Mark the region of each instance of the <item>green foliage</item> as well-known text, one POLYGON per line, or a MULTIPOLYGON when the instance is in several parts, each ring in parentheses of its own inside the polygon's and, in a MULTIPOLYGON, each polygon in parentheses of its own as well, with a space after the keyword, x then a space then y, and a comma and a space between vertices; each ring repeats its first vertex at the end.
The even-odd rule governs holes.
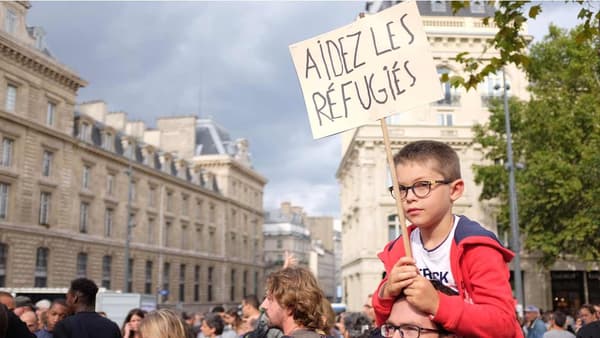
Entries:
MULTIPOLYGON (((505 66, 512 63, 519 67, 528 67, 529 59, 527 52, 529 41, 520 33, 527 22, 538 17, 543 9, 543 4, 530 5, 530 1, 486 1, 490 5, 497 4, 497 9, 492 17, 483 18, 484 25, 492 22, 498 27, 498 31, 487 48, 497 49, 501 56, 483 60, 478 56, 472 56, 467 53, 459 53, 455 58, 458 63, 462 64, 466 77, 456 78, 450 83, 454 86, 462 86, 468 90, 473 89, 489 74, 497 73, 505 66)), ((600 9, 594 10, 594 5, 587 1, 577 0, 570 2, 575 2, 582 6, 577 16, 583 23, 576 36, 577 43, 582 43, 600 37, 598 22, 600 21, 600 9)), ((469 1, 451 1, 454 15, 461 9, 469 6, 469 1)))
MULTIPOLYGON (((515 161, 525 164, 525 169, 516 171, 520 227, 526 250, 541 253, 541 263, 548 265, 564 255, 574 255, 584 261, 600 260, 600 94, 598 45, 589 41, 578 43, 578 36, 586 29, 583 25, 569 32, 553 27, 543 41, 532 46, 529 61, 526 70, 530 78, 532 99, 528 102, 510 101, 511 126, 515 161)), ((508 226, 507 172, 501 164, 505 159, 506 147, 503 106, 501 102, 494 102, 491 107, 491 117, 487 124, 474 127, 475 143, 481 145, 487 158, 498 164, 475 167, 476 181, 484 185, 481 199, 498 199, 501 203, 500 224, 508 226)))

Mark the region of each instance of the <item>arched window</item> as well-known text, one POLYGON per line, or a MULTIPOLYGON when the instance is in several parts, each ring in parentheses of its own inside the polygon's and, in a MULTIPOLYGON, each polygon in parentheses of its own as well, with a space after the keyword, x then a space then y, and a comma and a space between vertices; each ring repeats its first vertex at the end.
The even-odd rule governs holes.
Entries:
MULTIPOLYGON (((490 101, 495 98, 502 98, 504 93, 503 82, 503 76, 502 71, 498 73, 488 74, 484 79, 478 86, 478 90, 481 94, 482 102, 483 105, 488 105, 490 101)), ((510 82, 510 78, 507 76, 506 80, 507 86, 507 95, 510 96, 512 95, 510 82)))
MULTIPOLYGON (((449 82, 441 82, 441 87, 443 95, 443 98, 437 101, 437 105, 450 105, 454 106, 460 104, 460 93, 459 88, 451 86, 449 82)), ((446 67, 438 67, 437 70, 438 75, 447 74, 451 73, 450 69, 446 67)))

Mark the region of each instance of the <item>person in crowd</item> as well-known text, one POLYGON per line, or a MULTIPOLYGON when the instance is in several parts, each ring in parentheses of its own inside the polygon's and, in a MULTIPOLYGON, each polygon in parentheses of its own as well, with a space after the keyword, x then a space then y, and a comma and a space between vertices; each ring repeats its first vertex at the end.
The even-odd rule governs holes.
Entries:
POLYGON ((4 304, 6 306, 8 310, 13 311, 15 307, 15 303, 13 295, 11 293, 4 291, 0 291, 0 304, 4 304))
POLYGON ((369 294, 363 306, 363 313, 375 323, 375 312, 372 303, 372 298, 373 294, 369 294))
POLYGON ((477 223, 463 216, 452 214, 453 203, 464 193, 464 182, 461 177, 459 159, 455 150, 445 143, 436 141, 416 141, 406 145, 393 157, 399 186, 399 196, 392 196, 400 199, 405 216, 412 224, 408 229, 408 240, 413 257, 407 257, 402 237, 388 243, 378 256, 384 264, 386 275, 373 295, 373 303, 377 324, 382 324, 389 316, 394 299, 401 294, 406 295, 406 300, 422 312, 432 316, 433 320, 460 336, 495 337, 518 337, 522 335, 520 326, 516 319, 507 263, 513 258, 514 254, 503 246, 494 234, 477 223), (445 295, 435 290, 429 280, 436 280, 459 292, 459 297, 445 295))
POLYGON ((367 315, 363 312, 349 312, 344 314, 342 318, 343 326, 343 332, 341 332, 344 338, 367 338, 371 337, 371 333, 373 329, 373 320, 367 315))
POLYGON ((146 314, 140 325, 139 330, 142 338, 187 338, 185 328, 183 322, 177 314, 173 310, 167 309, 161 309, 152 311, 146 314))
POLYGON ((252 330, 256 328, 257 322, 260 315, 259 306, 259 302, 256 295, 248 295, 242 299, 241 307, 242 313, 242 318, 247 325, 248 330, 252 330))
POLYGON ((72 281, 69 289, 67 293, 67 303, 74 315, 70 316, 59 322, 55 327, 53 333, 54 338, 77 338, 81 337, 94 338, 122 338, 121 332, 118 326, 112 321, 99 315, 95 310, 95 302, 98 289, 97 285, 91 280, 86 278, 79 278, 72 281))
POLYGON ((574 334, 566 330, 566 316, 563 312, 559 311, 554 311, 551 315, 549 319, 550 326, 548 330, 543 334, 543 338, 575 338, 574 334))
POLYGON ((29 297, 20 295, 15 297, 15 307, 13 311, 19 318, 23 313, 24 313, 28 311, 36 312, 35 311, 33 303, 29 297))
POLYGON ((35 312, 33 311, 26 311, 18 318, 25 323, 27 327, 30 332, 35 334, 39 329, 39 324, 37 316, 35 312))
POLYGON ((204 338, 213 338, 220 337, 223 333, 225 325, 223 319, 219 314, 214 312, 209 313, 205 314, 201 328, 201 331, 204 338))
POLYGON ((194 331, 193 327, 194 321, 194 316, 189 314, 186 312, 182 312, 181 314, 181 318, 184 324, 184 325, 186 332, 186 336, 193 338, 197 338, 197 331, 195 334, 194 331))
POLYGON ((197 337, 198 335, 201 331, 201 327, 203 318, 203 314, 199 312, 197 312, 193 314, 192 331, 193 337, 197 337))
POLYGON ((540 309, 533 305, 528 305, 525 309, 525 325, 523 329, 525 333, 527 338, 542 338, 546 331, 546 327, 544 323, 540 317, 540 309))
POLYGON ((38 327, 42 328, 44 326, 46 314, 51 305, 51 301, 47 299, 43 299, 38 301, 35 303, 35 310, 38 320, 38 327))
MULTIPOLYGON (((387 338, 411 338, 426 337, 430 338, 439 337, 457 337, 447 330, 438 323, 433 321, 427 313, 422 312, 408 301, 407 298, 402 295, 396 298, 394 302, 389 316, 385 323, 380 328, 380 333, 382 337, 387 338), (397 331, 400 335, 395 335, 397 331)), ((489 336, 499 337, 492 334, 489 336)))
POLYGON ((3 304, 0 304, 0 337, 7 338, 35 338, 35 335, 31 333, 24 322, 19 319, 13 311, 3 304))
POLYGON ((336 328, 339 334, 339 337, 342 338, 344 337, 345 331, 344 316, 349 312, 340 312, 336 317, 336 328))
POLYGON ((135 309, 130 310, 126 316, 121 329, 123 338, 139 338, 139 326, 145 315, 145 311, 138 308, 133 308, 135 309))
POLYGON ((320 338, 321 336, 316 332, 322 325, 322 301, 324 295, 312 273, 307 268, 296 266, 291 266, 271 273, 267 279, 266 284, 266 296, 261 306, 266 312, 269 321, 269 325, 280 328, 285 336, 290 336, 296 338, 320 338))
MULTIPOLYGON (((237 306, 236 308, 231 308, 227 310, 223 316, 223 319, 227 328, 228 327, 234 332, 235 332, 237 337, 241 336, 248 331, 245 326, 243 321, 238 312, 237 306)), ((222 335, 225 336, 225 334, 222 335)))
POLYGON ((596 311, 593 305, 589 304, 585 304, 580 307, 579 312, 579 316, 582 320, 582 325, 584 326, 598 319, 596 313, 596 311))
POLYGON ((45 317, 42 328, 36 333, 36 338, 53 338, 53 331, 57 323, 67 317, 69 313, 69 309, 64 299, 56 299, 52 301, 49 309, 45 313, 45 317))

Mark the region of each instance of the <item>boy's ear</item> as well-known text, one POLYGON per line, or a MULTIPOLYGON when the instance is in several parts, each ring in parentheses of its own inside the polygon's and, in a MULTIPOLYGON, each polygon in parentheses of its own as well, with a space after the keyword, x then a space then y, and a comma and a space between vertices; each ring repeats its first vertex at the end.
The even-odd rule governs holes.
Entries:
POLYGON ((457 199, 461 197, 464 191, 464 182, 462 179, 458 179, 451 183, 450 190, 450 197, 452 202, 456 201, 457 199))

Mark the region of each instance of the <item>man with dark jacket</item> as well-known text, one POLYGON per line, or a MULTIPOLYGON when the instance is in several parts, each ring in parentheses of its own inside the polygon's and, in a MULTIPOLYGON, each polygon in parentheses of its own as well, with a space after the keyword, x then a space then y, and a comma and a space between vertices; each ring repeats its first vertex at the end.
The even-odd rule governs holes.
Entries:
POLYGON ((59 322, 54 329, 54 338, 122 338, 121 333, 118 326, 113 322, 95 312, 95 301, 98 288, 93 281, 85 278, 80 278, 72 281, 67 296, 67 304, 75 314, 59 322))

